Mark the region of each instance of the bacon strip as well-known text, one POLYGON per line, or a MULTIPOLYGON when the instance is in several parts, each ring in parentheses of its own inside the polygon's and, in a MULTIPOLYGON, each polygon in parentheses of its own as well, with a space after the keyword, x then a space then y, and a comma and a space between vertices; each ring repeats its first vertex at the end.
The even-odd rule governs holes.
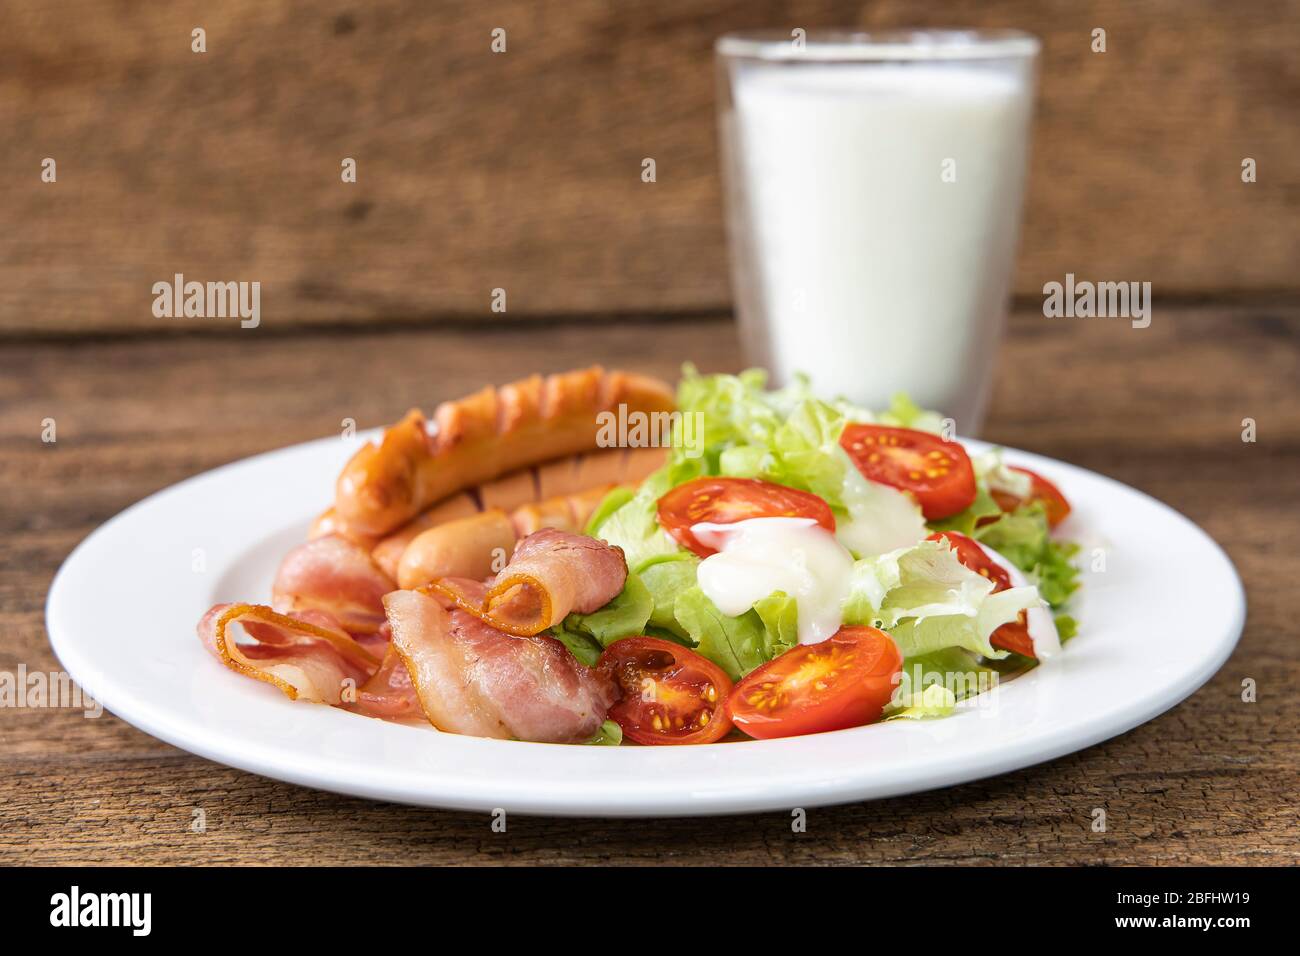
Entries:
POLYGON ((380 570, 362 547, 337 535, 330 535, 310 540, 296 547, 286 555, 277 573, 272 590, 272 606, 280 613, 287 614, 314 609, 329 612, 348 633, 358 635, 375 633, 385 623, 382 596, 396 588, 395 582, 380 570))
POLYGON ((369 680, 358 689, 356 702, 348 708, 366 716, 390 720, 400 720, 423 717, 423 712, 403 660, 392 645, 388 645, 384 652, 383 660, 379 668, 369 680))
POLYGON ((477 736, 554 743, 577 743, 591 739, 619 693, 607 674, 581 665, 562 644, 550 637, 512 637, 459 609, 449 611, 432 598, 417 591, 395 591, 384 598, 392 630, 394 650, 403 660, 425 715, 441 731, 477 736))
POLYGON ((198 636, 217 659, 232 670, 276 686, 290 698, 333 704, 343 702, 346 688, 366 682, 381 662, 352 639, 329 614, 318 611, 305 611, 292 616, 281 614, 263 605, 237 604, 217 604, 207 612, 197 626, 198 636), (233 624, 242 624, 246 634, 258 643, 238 644, 230 630, 233 624))
POLYGON ((495 628, 516 636, 533 636, 561 622, 570 612, 587 613, 598 610, 620 593, 626 580, 627 568, 622 549, 590 537, 547 528, 526 536, 516 547, 509 564, 486 586, 475 580, 445 576, 426 587, 495 628))

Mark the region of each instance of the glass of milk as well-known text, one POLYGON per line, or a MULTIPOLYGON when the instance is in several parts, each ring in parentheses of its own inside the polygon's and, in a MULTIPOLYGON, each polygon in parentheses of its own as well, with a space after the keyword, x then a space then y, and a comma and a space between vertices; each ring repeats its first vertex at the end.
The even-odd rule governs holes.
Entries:
POLYGON ((807 371, 819 393, 838 394, 869 407, 883 407, 898 390, 956 420, 958 432, 972 436, 980 428, 1007 303, 1020 217, 1038 41, 1017 31, 729 33, 717 41, 720 136, 735 298, 748 361, 768 368, 778 384, 807 371))

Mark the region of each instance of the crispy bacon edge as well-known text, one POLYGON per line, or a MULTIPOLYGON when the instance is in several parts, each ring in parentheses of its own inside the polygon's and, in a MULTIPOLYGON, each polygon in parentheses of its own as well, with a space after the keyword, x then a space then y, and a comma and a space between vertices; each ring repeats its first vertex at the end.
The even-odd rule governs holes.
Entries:
MULTIPOLYGON (((332 626, 333 618, 326 614, 307 612, 298 617, 282 614, 265 605, 241 604, 217 605, 209 610, 200 621, 196 629, 200 639, 221 663, 235 672, 275 686, 293 700, 304 699, 328 703, 327 698, 319 693, 319 688, 300 688, 263 668, 245 654, 228 632, 232 623, 262 624, 326 642, 338 656, 342 665, 353 668, 368 679, 380 666, 381 662, 362 647, 345 632, 332 626)), ((267 641, 268 646, 289 646, 267 641)), ((292 662, 292 656, 286 655, 283 662, 292 662)))

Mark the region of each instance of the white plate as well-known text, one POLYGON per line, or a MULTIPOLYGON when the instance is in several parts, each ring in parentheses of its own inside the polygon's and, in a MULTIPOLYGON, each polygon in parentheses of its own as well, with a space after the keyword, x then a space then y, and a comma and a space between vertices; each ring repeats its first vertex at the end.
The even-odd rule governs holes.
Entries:
POLYGON ((1076 509, 1062 532, 1083 542, 1084 588, 1075 606, 1082 630, 1051 663, 998 686, 946 720, 901 721, 794 739, 661 748, 559 746, 464 737, 357 716, 330 707, 292 702, 274 688, 222 668, 195 637, 195 623, 216 601, 268 601, 270 584, 281 556, 302 537, 355 443, 333 438, 303 444, 224 466, 166 489, 124 511, 81 542, 59 571, 47 600, 47 627, 54 650, 71 675, 115 714, 158 738, 212 760, 282 780, 354 795, 446 808, 567 815, 633 816, 733 813, 806 807, 910 793, 988 777, 1077 751, 1148 721, 1190 695, 1220 667, 1236 643, 1245 619, 1244 595, 1236 572, 1221 548, 1187 519, 1146 495, 1100 475, 1038 456, 1009 450, 1007 460, 1030 467, 1059 484, 1076 509))

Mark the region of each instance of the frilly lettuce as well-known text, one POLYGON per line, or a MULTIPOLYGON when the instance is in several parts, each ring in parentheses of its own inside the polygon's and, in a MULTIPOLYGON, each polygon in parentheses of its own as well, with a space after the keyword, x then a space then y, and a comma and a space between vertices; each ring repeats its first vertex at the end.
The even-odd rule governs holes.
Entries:
POLYGON ((1031 502, 989 524, 975 530, 973 536, 1005 557, 1023 571, 1049 605, 1059 609, 1079 587, 1079 572, 1070 559, 1080 550, 1077 544, 1061 541, 1051 537, 1045 509, 1040 502, 1031 502))
MULTIPOLYGON (((702 458, 710 474, 757 478, 811 492, 826 501, 836 512, 838 537, 856 556, 873 555, 909 545, 921 540, 927 532, 919 507, 904 493, 864 479, 838 442, 847 422, 871 420, 870 414, 844 402, 825 402, 809 395, 806 379, 800 378, 783 390, 764 391, 765 375, 755 369, 737 376, 722 375, 700 376, 688 367, 679 391, 679 404, 683 414, 704 413, 705 452, 702 458)), ((679 451, 675 458, 688 462, 679 451)))
MULTIPOLYGON (((844 606, 845 624, 871 624, 889 631, 908 662, 980 669, 974 655, 999 660, 1007 655, 989 644, 992 631, 1045 600, 1058 607, 1078 585, 1069 558, 1074 548, 1051 540, 1041 506, 1031 505, 1003 517, 989 489, 1024 494, 1024 475, 1004 467, 998 450, 974 457, 978 497, 964 513, 927 527, 917 504, 906 494, 864 478, 838 443, 846 422, 868 421, 942 433, 946 420, 899 395, 879 418, 843 400, 826 402, 813 396, 803 376, 783 389, 766 390, 766 374, 756 369, 736 375, 701 375, 685 367, 677 401, 682 415, 694 415, 701 444, 689 450, 675 440, 668 463, 644 481, 638 491, 613 491, 591 517, 586 532, 621 547, 638 582, 597 615, 569 616, 556 635, 588 657, 624 628, 682 641, 721 665, 735 680, 797 643, 795 600, 777 592, 737 618, 723 615, 696 584, 697 557, 682 548, 657 524, 657 501, 668 489, 706 474, 758 478, 815 493, 835 510, 838 538, 856 556, 851 589, 844 606), (930 529, 963 531, 985 541, 1024 570, 1039 588, 1014 588, 993 595, 990 581, 963 566, 947 546, 922 540, 930 529), (981 517, 999 519, 979 527, 981 517)), ((948 709, 947 698, 923 689, 892 706, 896 716, 927 716, 948 709)), ((1064 637, 1073 622, 1057 619, 1064 637)))
POLYGON ((953 647, 957 647, 996 660, 1008 654, 993 648, 988 639, 998 627, 1016 619, 1022 610, 1043 605, 1034 588, 1013 588, 994 594, 992 582, 961 564, 952 550, 941 542, 924 541, 919 544, 855 563, 848 597, 843 607, 845 623, 870 625, 888 630, 906 659, 953 647))

